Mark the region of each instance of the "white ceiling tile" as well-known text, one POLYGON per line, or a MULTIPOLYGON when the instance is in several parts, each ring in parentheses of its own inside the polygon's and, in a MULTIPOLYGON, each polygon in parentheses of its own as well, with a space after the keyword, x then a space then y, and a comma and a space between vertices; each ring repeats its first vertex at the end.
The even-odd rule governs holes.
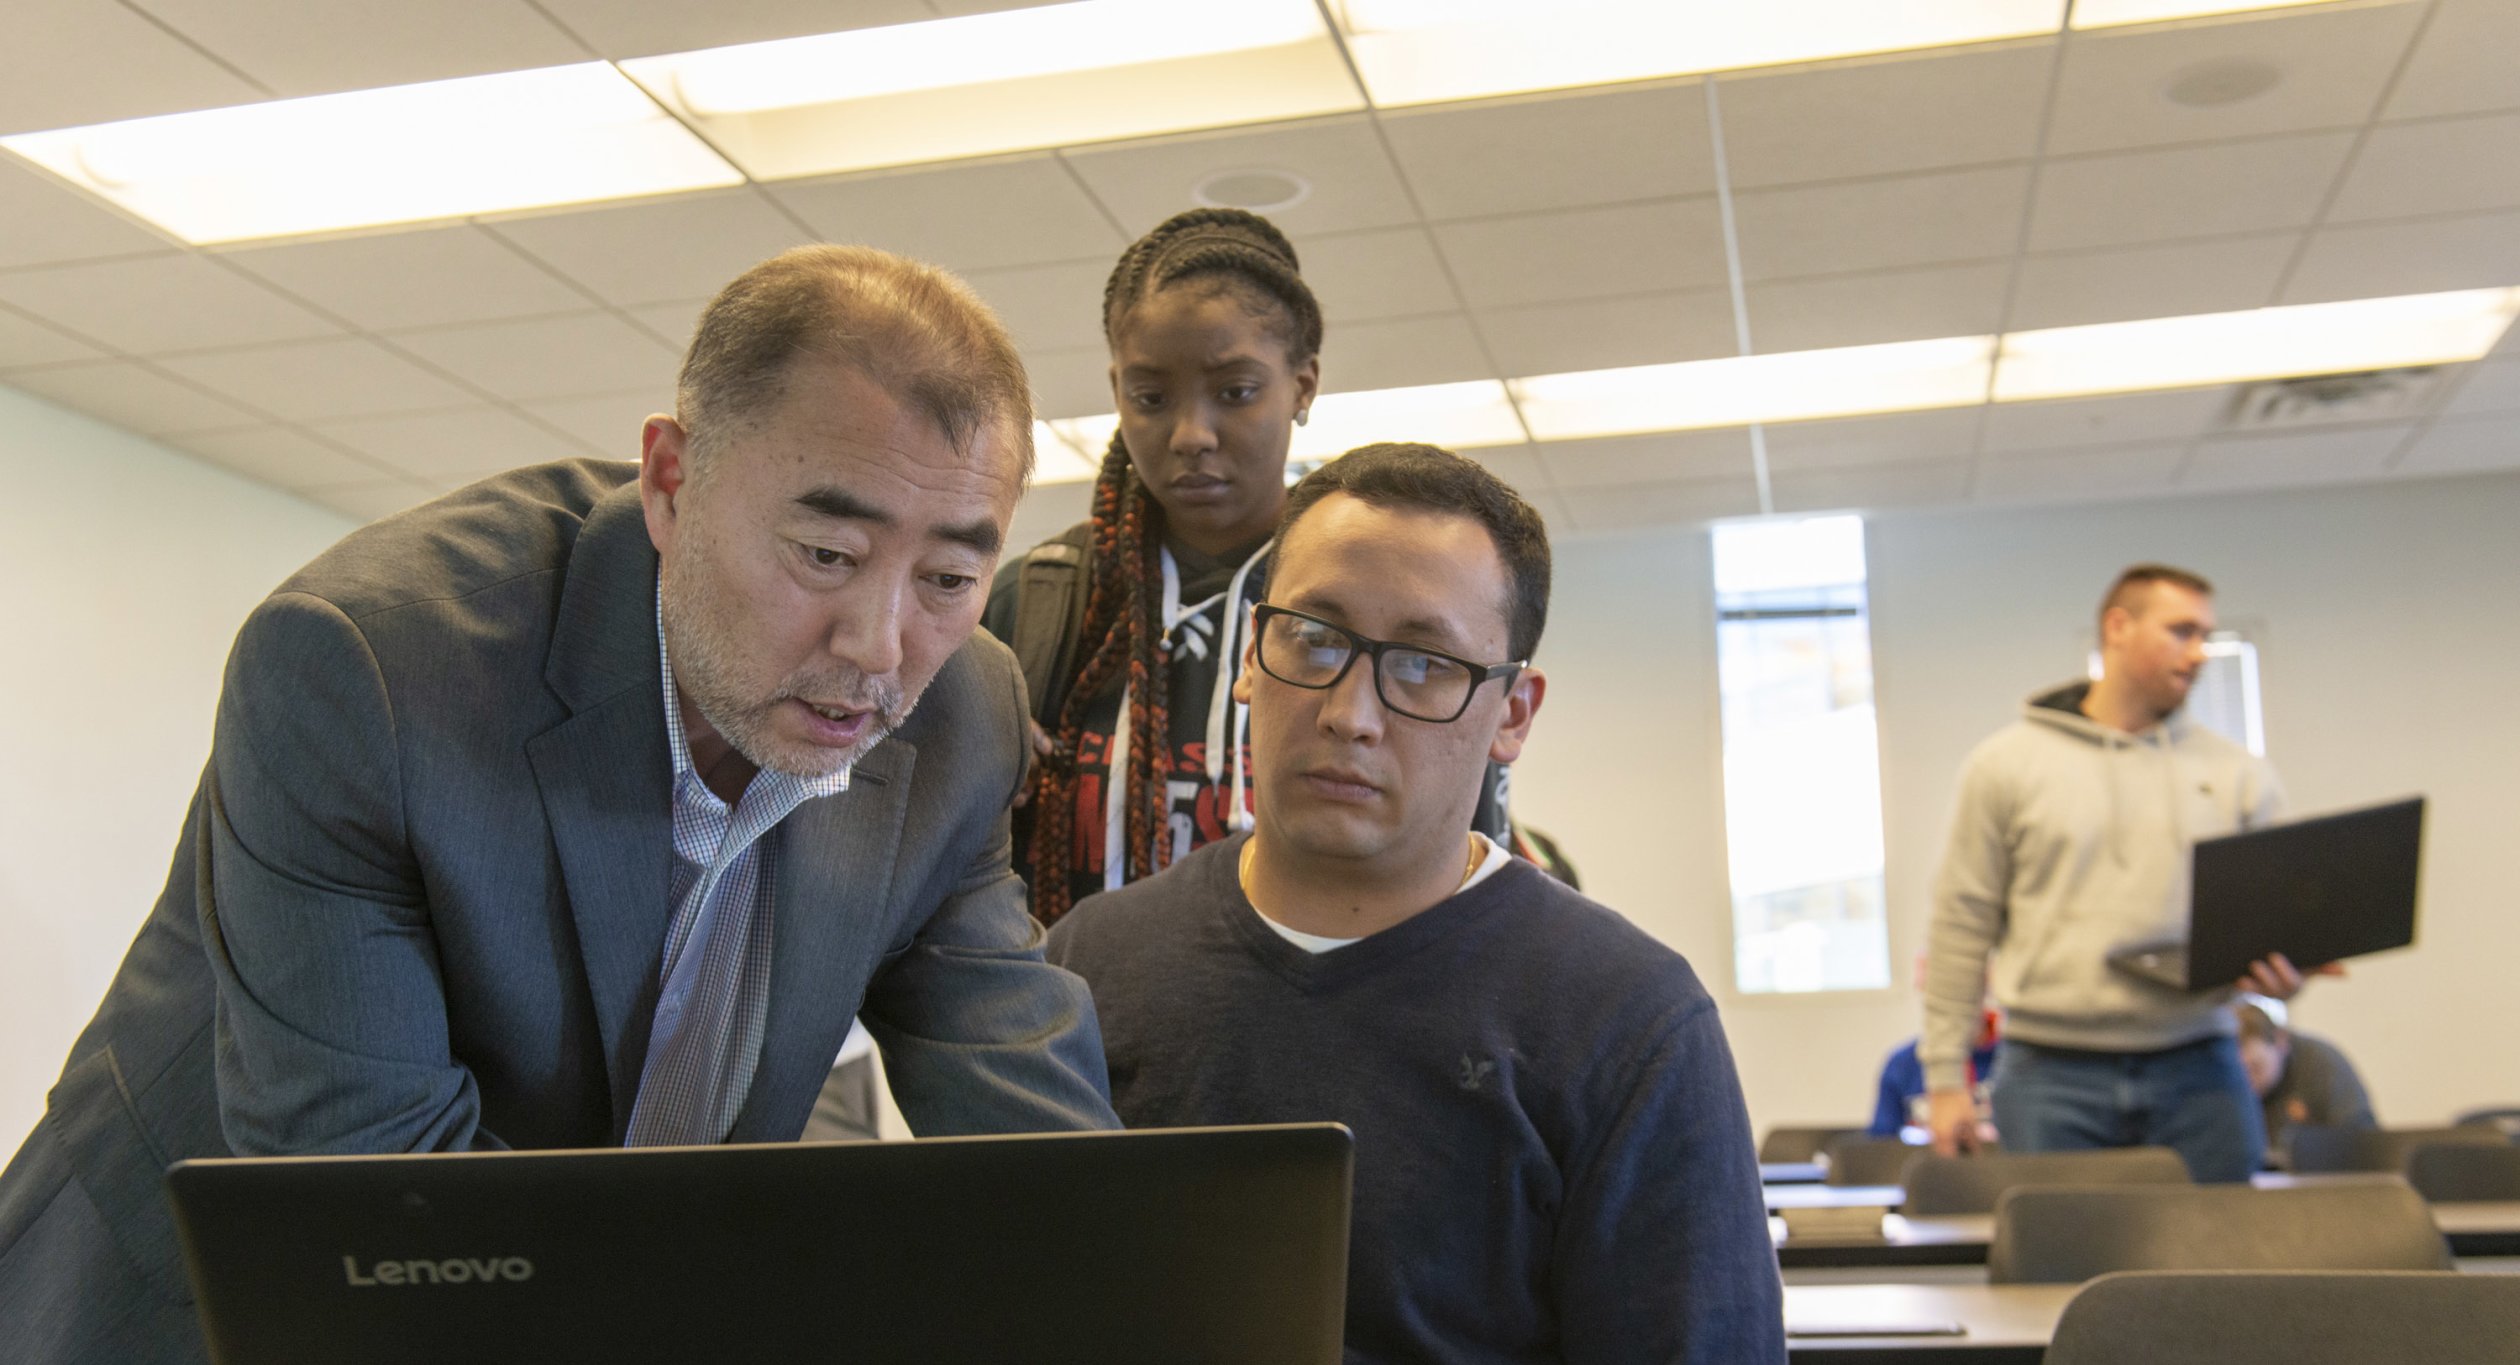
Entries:
POLYGON ((630 205, 508 218, 486 222, 488 227, 611 303, 629 305, 711 297, 746 269, 811 238, 752 189, 739 189, 649 200, 630 205))
POLYGON ((2335 6, 2192 23, 2136 27, 2076 34, 2067 47, 2047 142, 2051 155, 2360 125, 2369 117, 2425 10, 2421 3, 2335 6), (2168 93, 2183 82, 2271 67, 2278 80, 2254 96, 2217 104, 2182 104, 2168 93))
POLYGON ((434 496, 433 491, 416 483, 402 480, 391 480, 302 492, 301 497, 361 522, 378 519, 417 505, 434 496))
POLYGON ((2433 13, 2383 113, 2392 119, 2520 107, 2520 61, 2513 60, 2512 35, 2518 22, 2511 0, 2435 0, 2433 13))
POLYGON ((72 333, 128 354, 147 354, 308 338, 339 333, 336 326, 252 280, 198 256, 171 255, 57 266, 0 275, 0 299, 72 333))
POLYGON ((522 410, 583 443, 589 451, 610 458, 625 460, 639 459, 644 421, 653 414, 673 415, 673 396, 638 391, 576 398, 541 400, 518 404, 522 410))
POLYGON ((2185 460, 2186 441, 2142 445, 2079 449, 1980 459, 1975 489, 1981 502, 2068 500, 2139 496, 2167 491, 2185 460))
POLYGON ((1723 283, 1725 272, 1720 222, 1714 199, 1702 198, 1435 225, 1435 235, 1470 307, 1483 308, 1625 296, 1643 292, 1679 290, 1723 283))
POLYGON ((1717 83, 1729 169, 1734 186, 1749 187, 1914 171, 2032 157, 2052 63, 2052 39, 1949 52, 1916 54, 1723 77, 1717 83))
POLYGON ((764 187, 828 240, 870 245, 960 271, 1088 259, 1112 262, 1128 242, 1054 156, 1040 155, 826 180, 787 181, 764 187))
POLYGON ((224 251, 221 258, 365 330, 380 331, 556 313, 589 307, 590 299, 477 227, 462 225, 224 251))
POLYGON ((2233 390, 2227 386, 2039 402, 2000 403, 1989 407, 1980 450, 1991 455, 2099 446, 2122 447, 2168 443, 2183 445, 2218 422, 2231 405, 2233 390))
POLYGON ((63 365, 13 372, 5 378, 8 385, 86 413, 139 434, 156 435, 267 423, 271 418, 209 394, 185 382, 132 362, 117 361, 63 365))
POLYGON ((1467 317, 1458 313, 1431 317, 1342 324, 1325 342, 1323 381, 1327 392, 1404 387, 1500 377, 1491 366, 1467 317))
POLYGON ((2019 234, 2029 180, 2028 168, 2016 167, 1909 175, 1870 181, 1745 192, 1736 199, 1744 278, 1758 280, 2003 257, 2012 254, 2019 234))
POLYGON ((1102 262, 1073 263, 971 273, 969 283, 999 315, 1023 353, 1103 348, 1101 302, 1110 264, 1102 262))
POLYGON ((1506 377, 1520 377, 1723 357, 1738 354, 1731 301, 1726 290, 1711 289, 1488 310, 1477 315, 1480 328, 1506 377))
POLYGON ((2396 472, 2425 474, 2520 469, 2520 420, 2507 416, 2439 420, 2401 457, 2395 467, 2396 472))
POLYGON ((431 0, 426 5, 390 0, 132 0, 138 7, 283 97, 395 85, 588 60, 592 54, 530 5, 519 0, 431 0))
POLYGON ((172 254, 178 244, 80 192, 71 189, 11 155, 0 153, 0 269, 129 255, 172 254))
POLYGON ((7 41, 0 42, 0 129, 14 134, 256 101, 268 94, 129 7, 106 0, 14 0, 9 9, 7 41))
POLYGON ((2032 251, 2123 245, 2307 226, 2313 220, 2353 144, 2353 134, 2341 132, 2049 160, 2043 168, 2034 197, 2029 244, 2032 251))
POLYGON ((2520 355, 2495 356, 2472 364, 2441 412, 2445 416, 2464 416, 2488 413, 2520 413, 2520 355))
POLYGON ((1422 228, 1412 227, 1296 240, 1301 270, 1332 330, 1344 322, 1433 314, 1453 310, 1460 305, 1431 236, 1422 228))
POLYGON ((1109 357, 1106 348, 1099 346, 1025 353, 1025 366, 1035 394, 1038 415, 1046 419, 1102 415, 1116 410, 1109 379, 1109 357))
POLYGON ((2298 267, 2284 289, 2281 302, 2311 302, 2520 284, 2520 212, 2502 212, 2409 222, 2328 226, 2315 231, 2298 267))
POLYGON ((1459 452, 1465 457, 1483 466, 1529 500, 1536 500, 1545 495, 1553 495, 1547 464, 1532 445, 1485 447, 1459 452))
POLYGON ((1764 431, 1772 472, 1780 477, 1789 473, 1871 466, 1920 464, 1924 462, 1967 458, 1976 445, 1980 409, 1971 407, 1770 425, 1764 431))
POLYGON ((169 438, 168 443, 245 476, 286 489, 327 488, 385 479, 392 473, 361 458, 345 453, 294 428, 279 425, 169 438))
POLYGON ((1754 347, 1767 353, 1992 333, 2001 326, 2010 267, 2000 261, 1977 264, 1770 283, 1745 289, 1754 347))
POLYGON ((477 400, 475 395, 372 341, 360 337, 331 339, 164 358, 161 366, 209 390, 292 422, 462 406, 477 400))
MULTIPOLYGON (((2471 211, 2520 205, 2520 112, 2382 126, 2372 130, 2327 215, 2329 221, 2343 222, 2471 211)), ((2511 60, 2520 65, 2520 8, 2514 8, 2511 60)))
POLYGON ((452 474, 508 468, 585 455, 577 445, 511 412, 486 406, 442 412, 348 419, 317 424, 310 428, 317 434, 354 450, 432 488, 452 474))
POLYGON ((34 319, 0 307, 0 371, 35 365, 105 358, 105 353, 34 319))
POLYGON ((1604 533, 1702 524, 1720 519, 1755 515, 1760 511, 1754 482, 1746 477, 1665 482, 1622 487, 1560 489, 1557 494, 1576 533, 1604 533))
POLYGON ((2267 488, 2381 477, 2392 455, 2413 427, 2412 422, 2267 435, 2213 437, 2197 443, 2179 480, 2182 486, 2197 488, 2267 488))
POLYGON ((1775 474, 1771 482, 1776 511, 1781 513, 1847 510, 1868 511, 1953 505, 1965 501, 1969 491, 1972 466, 1967 458, 1912 465, 1827 469, 1775 474))
POLYGON ((1551 486, 1562 490, 1612 488, 1676 481, 1751 479, 1754 467, 1748 431, 1742 428, 1723 429, 1658 433, 1577 441, 1542 442, 1529 447, 1545 464, 1551 486))
POLYGON ((393 343, 483 390, 511 401, 645 390, 670 405, 680 358, 676 351, 610 313, 581 313, 549 318, 516 320, 394 334, 393 343))
POLYGON ((933 19, 938 15, 919 0, 718 0, 706 5, 625 3, 621 0, 540 0, 544 8, 606 58, 645 56, 933 19))
POLYGON ((1150 229, 1173 214, 1195 206, 1193 187, 1215 173, 1243 170, 1272 170, 1297 174, 1311 186, 1302 202, 1267 215, 1290 235, 1393 226, 1416 220, 1408 196, 1368 118, 1342 116, 1242 130, 1190 134, 1105 145, 1063 153, 1097 198, 1132 237, 1150 229))
POLYGON ((635 306, 621 310, 634 322, 681 353, 686 352, 701 315, 711 300, 697 299, 635 306))
POLYGON ((1691 82, 1423 107, 1386 114, 1382 124, 1409 184, 1428 217, 1439 220, 1677 197, 1713 191, 1712 156, 1701 88, 1691 82))
POLYGON ((2276 233, 2212 241, 2023 257, 2008 327, 2009 331, 2240 310, 2268 305, 2299 238, 2297 233, 2276 233))

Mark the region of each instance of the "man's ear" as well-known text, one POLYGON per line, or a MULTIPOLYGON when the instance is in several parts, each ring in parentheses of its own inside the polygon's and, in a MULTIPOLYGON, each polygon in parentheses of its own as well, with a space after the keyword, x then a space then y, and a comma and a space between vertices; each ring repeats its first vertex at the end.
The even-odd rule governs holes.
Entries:
POLYGON ((1518 673, 1507 691, 1504 714, 1489 750, 1491 761, 1509 765, 1519 757, 1547 690, 1545 675, 1537 667, 1526 667, 1518 673))
POLYGON ((1259 667, 1257 656, 1257 637, 1247 631, 1244 653, 1240 669, 1236 673, 1230 695, 1233 700, 1246 706, 1252 703, 1252 679, 1259 667))
POLYGON ((679 499, 689 479, 688 435, 675 418, 661 414, 648 417, 643 430, 640 484, 645 518, 653 546, 663 555, 668 553, 678 524, 679 499))

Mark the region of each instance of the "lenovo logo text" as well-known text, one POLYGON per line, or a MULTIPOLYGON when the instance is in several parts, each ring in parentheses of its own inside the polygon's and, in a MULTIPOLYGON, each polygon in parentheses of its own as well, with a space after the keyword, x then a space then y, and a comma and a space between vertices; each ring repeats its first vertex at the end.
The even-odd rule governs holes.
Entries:
POLYGON ((342 1257, 346 1280, 352 1287, 385 1287, 430 1284, 458 1284, 529 1280, 536 1271, 532 1262, 524 1257, 450 1258, 435 1260, 416 1259, 375 1261, 364 1273, 356 1256, 342 1257))

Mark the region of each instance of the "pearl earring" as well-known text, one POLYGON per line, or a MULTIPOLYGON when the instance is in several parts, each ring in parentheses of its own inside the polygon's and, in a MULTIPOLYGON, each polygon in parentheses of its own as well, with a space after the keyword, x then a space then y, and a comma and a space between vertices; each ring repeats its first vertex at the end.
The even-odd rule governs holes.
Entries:
POLYGON ((1308 409, 1299 409, 1294 416, 1294 424, 1300 427, 1306 425, 1308 418, 1308 409))

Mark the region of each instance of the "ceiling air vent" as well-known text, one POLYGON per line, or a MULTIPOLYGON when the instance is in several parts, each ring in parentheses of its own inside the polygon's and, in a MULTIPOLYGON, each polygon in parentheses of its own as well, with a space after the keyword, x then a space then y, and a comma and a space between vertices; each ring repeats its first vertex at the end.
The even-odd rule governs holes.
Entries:
POLYGON ((2260 431, 2403 419, 2418 415, 2428 407, 2445 381, 2441 366, 2422 366, 2255 382, 2239 387, 2222 424, 2229 431, 2260 431))

